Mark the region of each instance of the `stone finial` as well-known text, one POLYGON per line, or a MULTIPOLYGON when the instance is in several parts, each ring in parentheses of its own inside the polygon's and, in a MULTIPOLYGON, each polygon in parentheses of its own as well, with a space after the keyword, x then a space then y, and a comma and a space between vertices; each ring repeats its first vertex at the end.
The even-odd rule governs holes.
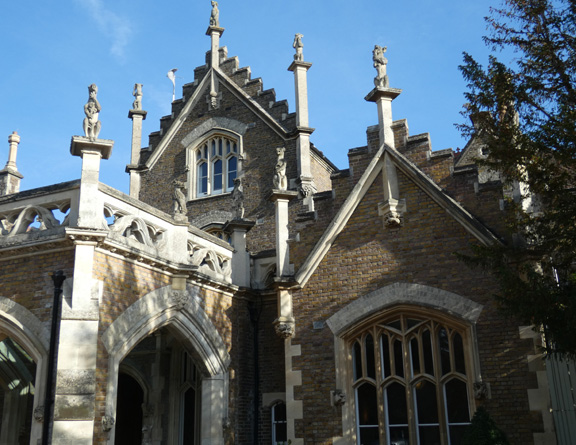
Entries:
POLYGON ((297 61, 302 61, 304 60, 303 55, 303 46, 302 39, 303 35, 299 33, 296 33, 294 39, 293 46, 296 52, 294 55, 294 60, 297 61))
POLYGON ((373 65, 377 71, 377 75, 374 79, 374 83, 377 88, 389 88, 389 82, 388 77, 386 72, 387 66, 387 59, 383 56, 387 49, 387 47, 382 47, 376 44, 373 51, 373 65))
POLYGON ((243 203, 244 198, 241 178, 234 178, 234 187, 232 193, 232 198, 234 205, 234 215, 235 219, 243 219, 245 210, 243 203))
POLYGON ((98 87, 94 84, 92 84, 88 87, 89 91, 89 98, 84 107, 84 111, 86 116, 83 122, 83 127, 85 135, 91 141, 97 140, 101 127, 101 123, 99 120, 99 112, 102 110, 97 98, 98 87))
POLYGON ((8 139, 9 145, 9 158, 5 167, 6 169, 13 170, 17 171, 16 162, 16 158, 18 145, 20 142, 20 137, 15 130, 13 133, 9 135, 8 139))
POLYGON ((174 216, 182 215, 186 216, 187 212, 186 197, 182 190, 185 189, 185 185, 183 182, 175 180, 173 181, 174 189, 173 196, 174 212, 174 216))
POLYGON ((213 27, 219 27, 219 15, 218 2, 216 1, 211 1, 212 8, 211 12, 210 21, 210 26, 213 27))
POLYGON ((285 150, 284 146, 276 149, 277 155, 278 155, 277 162, 275 166, 275 171, 273 179, 273 188, 279 190, 287 190, 286 165, 286 161, 284 157, 285 150))
POLYGON ((132 108, 135 110, 142 110, 142 95, 143 97, 142 90, 142 84, 136 83, 134 86, 133 95, 135 99, 132 108))

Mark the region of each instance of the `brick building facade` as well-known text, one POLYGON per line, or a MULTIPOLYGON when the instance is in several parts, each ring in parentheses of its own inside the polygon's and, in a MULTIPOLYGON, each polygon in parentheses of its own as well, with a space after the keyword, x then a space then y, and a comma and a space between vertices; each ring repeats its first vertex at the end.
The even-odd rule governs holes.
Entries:
MULTIPOLYGON (((433 152, 427 134, 410 136, 406 120, 392 120, 392 102, 402 91, 379 84, 365 99, 376 104, 379 124, 367 129, 367 145, 349 150, 349 169, 339 171, 312 143, 307 111, 306 72, 311 66, 298 50, 289 68, 296 80, 296 111, 290 114, 286 100, 280 100, 219 44, 224 29, 215 21, 208 29, 212 47, 192 82, 183 86, 183 97, 172 103, 172 114, 161 119, 160 131, 150 134, 148 147, 141 149, 141 121, 147 114, 136 105, 130 112, 134 127, 129 196, 98 182, 100 159, 109 157, 113 141, 74 136, 70 151, 83 159, 81 180, 20 192, 15 159, 2 172, 0 204, 0 325, 2 353, 0 443, 39 443, 45 429, 54 443, 239 444, 458 444, 476 408, 483 405, 513 444, 551 444, 556 442, 548 402, 546 374, 534 332, 499 314, 491 297, 498 289, 491 277, 463 265, 455 253, 468 253, 471 243, 502 243, 501 185, 477 169, 473 159, 481 154, 481 144, 473 139, 459 157, 450 150, 433 152), (54 293, 63 304, 54 347, 50 345, 54 293), (57 269, 66 275, 61 296, 51 278, 57 269), (48 395, 52 374, 55 398, 48 395)), ((11 151, 20 140, 11 135, 11 151)))

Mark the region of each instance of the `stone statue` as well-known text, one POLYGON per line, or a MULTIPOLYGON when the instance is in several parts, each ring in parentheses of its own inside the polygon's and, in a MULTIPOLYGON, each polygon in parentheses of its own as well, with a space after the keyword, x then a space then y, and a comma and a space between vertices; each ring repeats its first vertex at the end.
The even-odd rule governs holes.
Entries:
POLYGON ((276 149, 278 157, 277 162, 275 166, 275 172, 273 180, 273 185, 274 189, 283 190, 287 190, 286 166, 286 162, 284 156, 285 150, 284 146, 276 149))
POLYGON ((242 183, 241 178, 234 178, 234 188, 232 192, 232 196, 234 207, 235 219, 242 219, 244 216, 245 209, 243 205, 244 196, 243 194, 242 183))
POLYGON ((217 1, 212 0, 214 1, 211 1, 212 9, 210 19, 210 26, 219 27, 219 12, 218 5, 217 1))
POLYGON ((83 122, 83 128, 86 137, 93 141, 98 138, 101 127, 101 123, 99 120, 99 112, 102 110, 97 98, 98 87, 94 84, 92 84, 88 87, 89 91, 89 98, 84 107, 84 111, 86 116, 83 122))
POLYGON ((136 110, 141 110, 142 104, 142 95, 143 97, 142 90, 142 84, 136 83, 134 86, 133 97, 134 95, 135 99, 133 103, 133 109, 136 110))
POLYGON ((185 189, 185 184, 179 181, 175 180, 173 183, 174 187, 173 198, 174 210, 174 215, 186 215, 187 213, 186 199, 185 195, 182 190, 185 189))
POLYGON ((297 33, 294 38, 293 47, 295 48, 296 52, 294 55, 294 60, 297 61, 302 61, 304 60, 303 55, 303 46, 302 39, 303 35, 299 33, 297 33))
POLYGON ((382 47, 376 44, 373 51, 373 65, 377 71, 377 75, 374 79, 375 86, 378 88, 389 88, 389 82, 388 77, 386 72, 387 64, 387 59, 383 56, 387 49, 387 47, 382 47))

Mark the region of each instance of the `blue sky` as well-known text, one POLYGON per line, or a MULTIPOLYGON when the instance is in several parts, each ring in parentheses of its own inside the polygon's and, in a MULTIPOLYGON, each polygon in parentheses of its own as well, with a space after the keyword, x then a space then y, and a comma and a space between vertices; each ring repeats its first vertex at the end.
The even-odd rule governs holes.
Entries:
MULTIPOLYGON (((17 2, 1 2, 0 46, 3 61, 0 73, 0 169, 8 159, 8 135, 16 129, 21 137, 17 161, 18 169, 25 176, 20 187, 24 190, 78 178, 82 160, 69 154, 71 136, 82 135, 83 107, 88 97, 88 84, 98 84, 102 127, 100 137, 116 141, 111 158, 102 163, 100 180, 124 192, 128 192, 128 175, 123 171, 130 157, 131 123, 127 116, 133 100, 132 91, 134 83, 143 83, 143 108, 149 112, 144 124, 143 144, 147 145, 147 134, 159 130, 159 118, 170 113, 172 86, 165 73, 178 67, 176 97, 181 97, 181 85, 193 81, 193 69, 203 63, 211 42, 206 34, 211 9, 209 0, 177 0, 166 2, 155 0, 63 0, 56 2, 22 0, 17 2)), ((253 78, 262 77, 265 89, 275 88, 277 100, 287 99, 293 112, 295 107, 293 74, 286 70, 293 58, 292 40, 296 32, 304 34, 304 60, 314 63, 308 74, 310 126, 316 129, 312 136, 313 143, 340 168, 348 168, 347 149, 365 145, 365 127, 377 123, 376 106, 363 100, 373 87, 372 50, 375 44, 387 46, 388 72, 391 87, 403 89, 403 93, 393 102, 393 119, 407 118, 411 134, 430 133, 434 150, 462 147, 466 144, 453 124, 464 122, 460 114, 464 100, 465 85, 458 68, 465 50, 484 64, 489 51, 482 42, 486 27, 483 17, 489 14, 489 6, 498 6, 498 0, 406 0, 401 2, 385 0, 242 0, 220 0, 220 25, 225 28, 220 45, 228 47, 228 56, 238 56, 241 67, 250 66, 253 78)))

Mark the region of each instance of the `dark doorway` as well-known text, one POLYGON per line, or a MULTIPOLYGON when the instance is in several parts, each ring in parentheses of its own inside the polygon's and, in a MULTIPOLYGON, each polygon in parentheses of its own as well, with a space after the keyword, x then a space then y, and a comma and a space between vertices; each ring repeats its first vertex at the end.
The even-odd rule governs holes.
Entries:
POLYGON ((141 445, 142 441, 142 431, 143 419, 142 406, 144 399, 144 393, 141 387, 135 379, 126 374, 120 373, 118 379, 117 408, 115 438, 115 444, 120 445, 141 445))

